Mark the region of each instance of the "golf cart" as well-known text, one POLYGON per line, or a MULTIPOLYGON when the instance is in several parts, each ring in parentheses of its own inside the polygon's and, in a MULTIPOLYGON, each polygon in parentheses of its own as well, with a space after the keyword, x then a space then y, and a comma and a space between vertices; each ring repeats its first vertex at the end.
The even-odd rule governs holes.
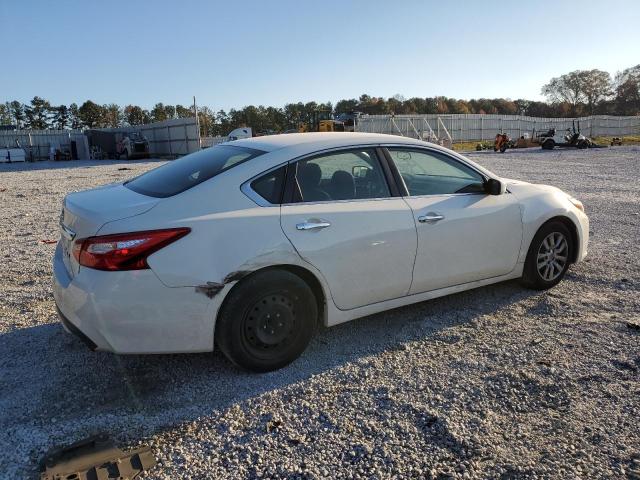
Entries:
POLYGON ((551 150, 555 147, 569 147, 581 149, 599 147, 588 138, 580 133, 580 124, 578 120, 576 129, 576 121, 573 120, 571 129, 567 128, 565 135, 561 137, 556 134, 556 129, 552 127, 546 133, 538 135, 538 141, 541 145, 542 149, 551 150))

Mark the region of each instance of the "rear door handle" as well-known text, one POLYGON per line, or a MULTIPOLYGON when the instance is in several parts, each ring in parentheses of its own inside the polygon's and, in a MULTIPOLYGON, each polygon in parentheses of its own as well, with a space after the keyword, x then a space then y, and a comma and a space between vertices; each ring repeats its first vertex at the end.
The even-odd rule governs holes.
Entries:
POLYGON ((304 222, 296 224, 296 229, 302 231, 323 229, 331 226, 331 223, 326 221, 310 221, 308 222, 304 222))
POLYGON ((418 221, 422 223, 427 223, 432 224, 444 219, 444 215, 439 214, 432 212, 430 212, 425 215, 420 216, 418 217, 418 221))

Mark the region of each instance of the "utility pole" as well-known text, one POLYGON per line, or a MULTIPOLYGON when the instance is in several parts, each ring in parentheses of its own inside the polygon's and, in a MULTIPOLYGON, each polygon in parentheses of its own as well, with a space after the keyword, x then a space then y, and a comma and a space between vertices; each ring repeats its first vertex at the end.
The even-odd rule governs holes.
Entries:
POLYGON ((201 136, 199 120, 198 112, 197 107, 196 98, 197 97, 193 96, 193 105, 196 122, 197 133, 198 145, 199 149, 201 149, 201 136))

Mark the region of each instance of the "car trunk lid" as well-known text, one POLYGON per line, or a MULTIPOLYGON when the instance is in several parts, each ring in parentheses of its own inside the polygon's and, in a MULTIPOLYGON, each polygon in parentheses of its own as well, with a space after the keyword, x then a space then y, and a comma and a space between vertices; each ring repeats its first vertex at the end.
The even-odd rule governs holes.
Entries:
POLYGON ((109 222, 143 214, 155 206, 161 199, 143 195, 135 192, 118 183, 80 192, 71 193, 65 197, 60 219, 61 241, 63 252, 63 260, 70 275, 74 276, 78 271, 79 266, 72 254, 72 245, 76 240, 96 235, 102 226, 109 222))

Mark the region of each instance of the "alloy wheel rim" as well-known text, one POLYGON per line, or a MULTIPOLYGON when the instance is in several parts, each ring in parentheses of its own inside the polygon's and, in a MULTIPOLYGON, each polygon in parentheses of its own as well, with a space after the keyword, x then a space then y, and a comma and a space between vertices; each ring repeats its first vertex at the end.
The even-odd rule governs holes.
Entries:
POLYGON ((537 270, 541 278, 547 281, 552 281, 558 278, 564 270, 568 259, 568 243, 566 238, 561 232, 552 232, 544 238, 540 245, 537 255, 537 270))

